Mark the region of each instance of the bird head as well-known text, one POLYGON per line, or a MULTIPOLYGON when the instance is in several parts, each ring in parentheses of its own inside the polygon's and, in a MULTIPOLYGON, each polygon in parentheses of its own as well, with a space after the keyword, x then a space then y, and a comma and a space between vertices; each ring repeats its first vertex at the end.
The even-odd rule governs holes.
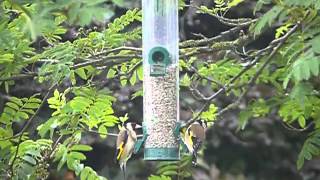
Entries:
POLYGON ((132 122, 128 122, 124 124, 124 128, 128 130, 135 130, 139 128, 142 128, 142 126, 136 123, 132 122))
POLYGON ((197 124, 198 122, 205 130, 208 126, 207 121, 201 120, 197 120, 197 124))

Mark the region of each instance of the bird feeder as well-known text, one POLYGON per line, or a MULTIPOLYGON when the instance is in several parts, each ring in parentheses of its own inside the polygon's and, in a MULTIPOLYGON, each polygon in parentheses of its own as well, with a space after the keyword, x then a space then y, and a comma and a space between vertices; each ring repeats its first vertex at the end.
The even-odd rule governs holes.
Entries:
POLYGON ((143 84, 144 100, 144 141, 144 160, 180 160, 179 147, 179 92, 178 41, 178 0, 142 0, 143 18, 143 56, 144 80, 143 84))

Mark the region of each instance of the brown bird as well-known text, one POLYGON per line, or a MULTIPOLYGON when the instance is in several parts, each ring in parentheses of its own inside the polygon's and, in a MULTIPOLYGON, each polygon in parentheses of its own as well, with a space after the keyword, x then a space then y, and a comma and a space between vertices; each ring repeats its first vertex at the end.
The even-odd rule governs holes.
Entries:
POLYGON ((126 164, 129 159, 130 159, 134 149, 135 144, 137 140, 137 136, 136 131, 135 133, 136 128, 141 128, 141 126, 135 123, 127 122, 129 123, 125 123, 123 127, 120 131, 117 138, 116 147, 116 159, 119 164, 124 176, 124 179, 126 179, 126 164))

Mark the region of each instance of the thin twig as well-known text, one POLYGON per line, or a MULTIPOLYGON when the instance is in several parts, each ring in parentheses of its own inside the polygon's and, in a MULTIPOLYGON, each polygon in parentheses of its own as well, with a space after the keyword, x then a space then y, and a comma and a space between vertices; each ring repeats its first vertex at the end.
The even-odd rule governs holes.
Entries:
POLYGON ((59 136, 58 139, 57 139, 52 147, 50 154, 49 152, 48 160, 52 159, 54 155, 54 153, 59 144, 60 140, 62 139, 64 135, 63 134, 59 136))
POLYGON ((46 101, 49 96, 49 95, 53 89, 54 88, 55 88, 57 84, 53 84, 48 90, 48 91, 44 97, 40 105, 36 111, 25 124, 22 129, 19 133, 13 136, 14 137, 19 137, 17 147, 15 153, 15 154, 12 161, 9 166, 11 172, 11 176, 15 175, 14 174, 14 164, 18 156, 18 154, 21 142, 22 142, 22 138, 25 131, 27 131, 27 130, 33 121, 40 111, 41 107, 45 104, 46 101))
POLYGON ((226 37, 235 33, 241 30, 241 27, 235 27, 230 29, 226 31, 225 31, 214 37, 210 38, 203 39, 199 40, 188 40, 180 43, 179 47, 180 49, 193 47, 200 46, 204 46, 208 44, 210 44, 214 42, 220 41, 226 37))
POLYGON ((286 35, 281 38, 283 40, 279 41, 276 41, 280 43, 273 49, 273 50, 264 63, 258 70, 253 77, 252 77, 247 85, 248 87, 239 97, 235 102, 229 105, 220 111, 219 112, 217 115, 217 116, 221 116, 221 115, 237 106, 244 97, 249 91, 255 83, 258 78, 262 72, 266 67, 273 59, 273 58, 278 51, 285 42, 298 28, 300 24, 300 22, 298 22, 286 35))
MULTIPOLYGON (((298 28, 300 24, 300 22, 299 22, 292 28, 291 28, 289 32, 284 36, 278 39, 281 39, 281 41, 277 40, 271 41, 274 42, 279 42, 268 57, 264 64, 260 67, 255 75, 249 81, 247 90, 243 92, 237 100, 233 103, 229 105, 225 108, 218 112, 217 116, 220 116, 227 111, 234 108, 235 107, 240 103, 240 101, 246 94, 249 90, 251 86, 255 83, 258 77, 266 66, 272 61, 274 56, 285 42, 298 28)), ((257 56, 254 61, 243 69, 240 73, 231 79, 231 81, 221 88, 215 93, 209 97, 204 98, 204 100, 206 100, 205 104, 204 104, 196 115, 196 116, 186 122, 182 127, 186 127, 188 126, 198 119, 201 115, 207 108, 213 99, 214 99, 219 95, 227 90, 229 86, 239 78, 247 71, 257 63, 261 57, 262 56, 257 56)), ((270 45, 273 45, 277 43, 275 43, 270 43, 270 45)))
MULTIPOLYGON (((97 65, 95 66, 103 65, 107 65, 111 66, 111 65, 123 63, 123 62, 128 60, 129 59, 138 58, 142 58, 142 56, 140 55, 112 55, 110 56, 103 56, 98 58, 98 57, 92 59, 92 57, 84 59, 81 59, 85 61, 74 65, 69 68, 72 69, 72 70, 80 68, 91 65, 97 65), (114 61, 117 60, 119 61, 114 61)), ((39 74, 35 72, 31 72, 33 73, 21 74, 15 76, 4 78, 0 78, 0 82, 2 81, 6 81, 17 80, 21 79, 34 77, 38 75, 39 74)), ((49 75, 52 73, 50 72, 47 73, 43 75, 49 75)))
POLYGON ((280 120, 282 125, 284 125, 282 126, 288 130, 298 132, 304 132, 308 130, 315 124, 314 121, 310 122, 309 124, 304 127, 306 128, 297 128, 281 120, 280 120))
MULTIPOLYGON (((118 137, 118 134, 112 133, 103 133, 93 130, 84 129, 86 132, 93 133, 95 134, 109 136, 114 137, 118 137)), ((141 137, 144 135, 137 135, 137 137, 141 137)))
POLYGON ((217 80, 209 78, 209 77, 204 76, 199 73, 197 69, 193 66, 191 66, 190 69, 191 70, 199 77, 203 79, 208 80, 208 81, 216 84, 220 87, 223 87, 223 84, 217 80))
POLYGON ((86 132, 93 133, 95 134, 109 136, 114 137, 118 137, 118 134, 112 133, 102 133, 94 130, 84 129, 86 132))
POLYGON ((70 69, 76 69, 84 67, 91 65, 100 65, 100 64, 104 65, 108 65, 119 64, 123 62, 124 61, 116 61, 116 62, 113 60, 123 60, 127 61, 127 59, 140 58, 142 58, 141 55, 113 55, 115 56, 110 56, 102 57, 102 58, 97 60, 93 60, 89 59, 85 62, 77 64, 71 67, 70 69))
POLYGON ((21 74, 10 77, 0 78, 0 82, 3 81, 19 80, 22 79, 34 77, 38 75, 37 73, 31 72, 33 73, 21 74))

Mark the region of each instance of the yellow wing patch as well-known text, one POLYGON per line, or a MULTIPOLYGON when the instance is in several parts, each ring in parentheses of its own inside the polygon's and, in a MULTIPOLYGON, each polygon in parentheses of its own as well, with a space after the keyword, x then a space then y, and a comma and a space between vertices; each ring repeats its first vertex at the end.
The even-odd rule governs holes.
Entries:
POLYGON ((193 135, 193 134, 190 130, 189 139, 190 145, 193 146, 193 141, 192 139, 193 135))
POLYGON ((117 160, 119 160, 122 154, 124 149, 123 148, 124 143, 122 141, 121 145, 120 143, 119 152, 117 156, 117 160))

